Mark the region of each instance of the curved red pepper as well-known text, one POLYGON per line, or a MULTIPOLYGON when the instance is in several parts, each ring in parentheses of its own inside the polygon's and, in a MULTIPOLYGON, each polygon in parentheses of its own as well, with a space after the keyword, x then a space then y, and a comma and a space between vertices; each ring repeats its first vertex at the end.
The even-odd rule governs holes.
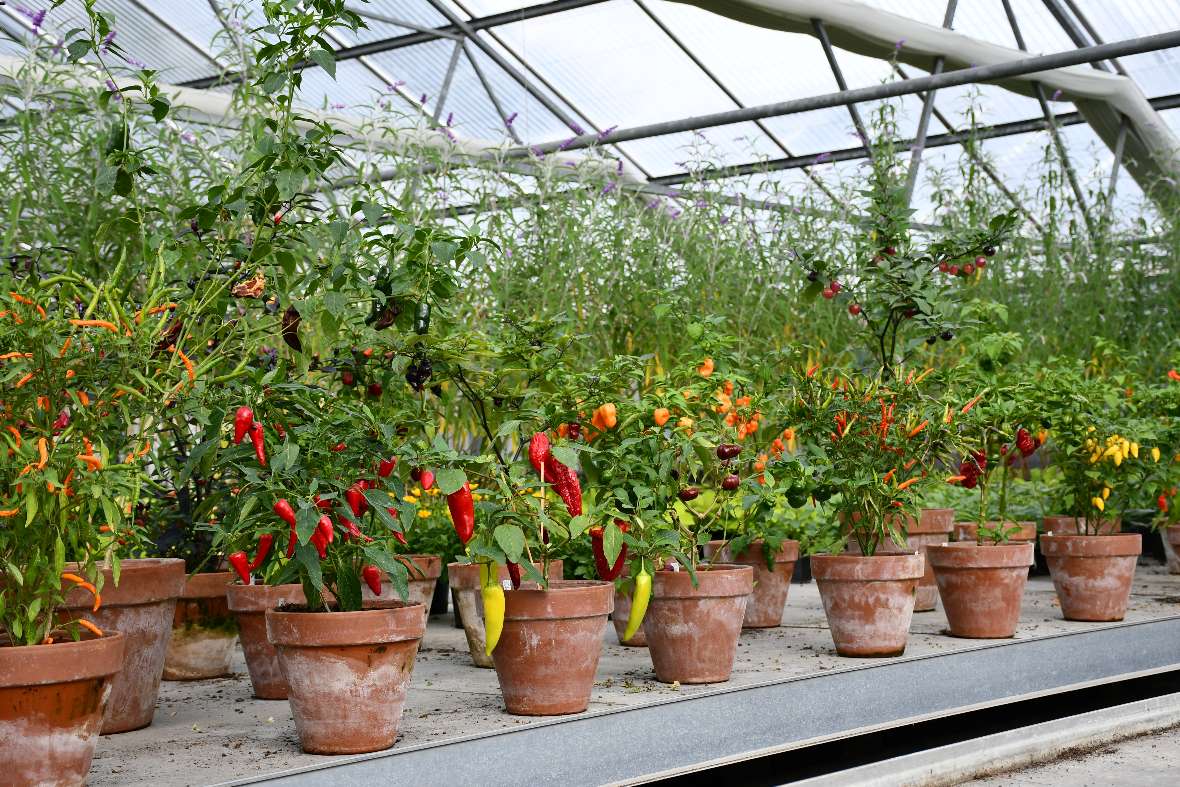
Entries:
POLYGON ((582 511, 582 494, 579 481, 576 472, 556 459, 550 454, 547 458, 545 465, 545 478, 552 484, 564 503, 571 517, 580 515, 582 511))
MULTIPOLYGON (((591 537, 596 569, 601 580, 612 581, 619 576, 624 566, 627 555, 627 544, 623 544, 614 564, 609 564, 606 557, 604 547, 604 529, 600 526, 596 526, 589 529, 591 537)), ((629 524, 620 520, 614 520, 622 533, 628 532, 629 524)))
POLYGON ((354 516, 361 517, 368 506, 368 504, 359 485, 363 482, 358 482, 345 491, 345 499, 354 516))
POLYGON ((294 556, 297 544, 297 533, 294 527, 291 527, 290 535, 286 553, 286 558, 291 558, 294 556))
POLYGON ((227 561, 238 575, 243 584, 247 585, 251 584, 251 578, 249 566, 249 559, 244 551, 238 551, 227 556, 227 561))
POLYGON ((379 464, 377 473, 380 478, 387 478, 393 471, 396 467, 397 463, 397 458, 396 456, 389 459, 381 460, 379 464))
POLYGON ((469 483, 464 483, 462 488, 447 496, 448 509, 456 532, 462 544, 466 545, 472 538, 474 531, 474 518, 473 499, 469 483))
MULTIPOLYGON (((404 546, 408 543, 405 535, 403 532, 396 530, 392 530, 393 534, 397 541, 404 546)), ((398 519, 398 512, 396 508, 388 507, 386 510, 395 520, 398 519)))
POLYGON ((313 500, 314 504, 319 510, 326 511, 331 511, 333 507, 331 500, 323 499, 318 495, 316 495, 313 500))
POLYGON ((246 406, 242 406, 236 411, 234 419, 234 444, 237 445, 241 443, 246 434, 250 431, 254 421, 252 409, 246 406))
POLYGON ((506 566, 514 589, 519 589, 521 584, 521 566, 517 563, 510 561, 506 561, 506 566))
POLYGON ((258 549, 254 558, 249 565, 249 570, 252 572, 260 568, 263 562, 269 553, 274 541, 274 536, 268 532, 259 537, 258 549))
POLYGON ((341 519, 347 532, 345 538, 350 539, 354 538, 368 542, 372 542, 373 538, 363 533, 355 522, 342 515, 341 519))
POLYGON ((249 435, 254 448, 257 461, 262 467, 266 467, 267 463, 265 445, 265 437, 262 424, 255 421, 249 430, 249 435))
POLYGON ((296 515, 294 510, 290 503, 285 499, 279 499, 274 503, 273 508, 276 515, 285 522, 294 528, 296 524, 296 515))
POLYGON ((381 572, 375 566, 369 565, 363 568, 361 572, 362 577, 374 595, 380 596, 382 591, 382 581, 381 572))
POLYGON ((320 535, 325 544, 329 544, 333 542, 334 538, 334 528, 332 520, 329 516, 325 515, 318 520, 316 533, 320 535))
POLYGON ((544 432, 536 432, 531 439, 529 449, 529 459, 536 472, 540 475, 543 466, 550 454, 550 442, 547 436, 544 432))

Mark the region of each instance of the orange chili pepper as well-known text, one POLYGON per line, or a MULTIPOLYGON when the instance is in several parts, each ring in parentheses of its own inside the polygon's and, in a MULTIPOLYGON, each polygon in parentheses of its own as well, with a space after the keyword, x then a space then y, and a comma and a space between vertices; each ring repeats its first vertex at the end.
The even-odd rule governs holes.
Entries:
POLYGON ((87 437, 83 436, 82 438, 85 449, 85 453, 89 454, 93 454, 93 446, 91 442, 87 437))
POLYGON ((920 476, 915 476, 901 483, 897 486, 897 490, 901 491, 907 488, 913 484, 920 480, 920 476))
POLYGON ((39 457, 39 461, 36 465, 37 470, 43 469, 47 463, 48 459, 48 442, 47 438, 43 437, 38 439, 37 446, 39 457))
POLYGON ((820 368, 820 364, 816 363, 807 370, 806 375, 808 378, 812 378, 820 368))
POLYGON ((68 369, 65 376, 66 379, 70 379, 74 377, 76 373, 74 369, 68 369))
POLYGON ((950 484, 954 484, 967 478, 963 475, 955 475, 947 478, 946 482, 950 484))
POLYGON ((32 353, 18 352, 8 352, 10 353, 0 354, 0 360, 7 360, 15 358, 32 358, 34 357, 32 353))
POLYGON ((19 379, 15 385, 15 388, 20 388, 28 382, 34 377, 35 372, 29 372, 19 379))
POLYGON ((907 471, 911 469, 916 463, 917 459, 910 459, 903 465, 903 469, 907 471))
POLYGON ((12 509, 0 510, 0 518, 9 518, 15 516, 20 513, 20 508, 14 508, 12 509))
POLYGON ((191 382, 195 382, 195 371, 193 363, 185 353, 178 348, 176 351, 185 367, 186 373, 190 381, 191 382))
POLYGON ((34 301, 13 291, 10 291, 9 294, 14 301, 28 305, 35 305, 34 301))
POLYGON ((971 400, 961 408, 960 413, 964 414, 971 410, 972 408, 982 400, 984 394, 980 394, 971 400))
POLYGON ((76 457, 87 464, 90 470, 97 470, 102 468, 102 460, 97 456, 89 454, 80 454, 76 457))
POLYGON ((885 475, 882 479, 882 483, 887 484, 893 477, 896 471, 896 468, 893 468, 885 474, 885 475))
POLYGON ((118 334, 120 329, 113 323, 108 321, 87 319, 68 319, 69 323, 79 327, 97 327, 106 329, 118 334))
POLYGON ((911 439, 920 433, 927 426, 929 422, 928 420, 924 420, 919 424, 907 433, 907 438, 911 439))
POLYGON ((91 583, 78 575, 71 573, 62 573, 62 579, 72 582, 90 592, 94 598, 93 612, 97 612, 101 606, 101 597, 95 586, 91 583))
POLYGON ((914 378, 914 370, 910 370, 905 381, 906 386, 907 385, 911 384, 914 378))
POLYGON ((914 381, 915 384, 919 383, 935 370, 932 368, 928 368, 921 373, 914 381))
POLYGON ((76 622, 81 626, 99 637, 105 636, 102 630, 88 620, 82 619, 78 619, 76 622))
POLYGON ((85 391, 79 390, 76 393, 76 395, 78 400, 83 407, 90 405, 90 399, 88 395, 85 391))
POLYGON ((67 337, 58 353, 59 357, 63 357, 70 346, 72 342, 72 337, 67 337))
POLYGON ((669 408, 656 408, 653 412, 653 420, 656 425, 661 427, 665 425, 670 418, 671 414, 669 408))
POLYGON ((715 366, 712 358, 706 358, 697 369, 699 375, 706 378, 710 377, 714 372, 715 366))
POLYGON ((12 433, 16 441, 16 448, 19 449, 23 442, 20 431, 16 427, 11 425, 7 425, 6 428, 10 433, 12 433))

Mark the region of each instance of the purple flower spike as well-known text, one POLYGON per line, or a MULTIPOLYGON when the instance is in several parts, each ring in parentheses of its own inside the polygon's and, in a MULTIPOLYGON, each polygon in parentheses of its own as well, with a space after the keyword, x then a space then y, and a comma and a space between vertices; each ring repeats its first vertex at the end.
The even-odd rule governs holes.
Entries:
POLYGON ((817 164, 823 163, 829 161, 831 158, 831 152, 824 152, 817 155, 814 160, 814 163, 817 164))
POLYGON ((906 38, 902 38, 895 42, 895 51, 900 51, 904 46, 906 42, 906 38))
POLYGON ((621 175, 624 169, 624 164, 622 159, 617 160, 616 172, 621 175))
POLYGON ((504 122, 506 127, 511 127, 518 116, 519 112, 513 112, 506 118, 504 122))
POLYGON ((618 127, 616 124, 600 132, 597 136, 598 141, 601 142, 605 141, 618 127))
POLYGON ((419 99, 420 104, 424 105, 427 101, 428 96, 426 93, 422 93, 419 99))
POLYGON ((393 83, 386 86, 387 92, 396 92, 401 86, 405 85, 405 80, 398 80, 393 83))
POLYGON ((454 119, 453 112, 449 112, 445 124, 448 128, 453 126, 453 121, 454 119))
POLYGON ((649 210, 653 209, 659 206, 659 198, 654 198, 646 203, 646 208, 649 210))
POLYGON ((332 102, 329 107, 336 110, 343 109, 347 106, 343 103, 339 102, 332 102))
POLYGON ((729 223, 730 219, 728 215, 722 215, 719 220, 720 225, 725 225, 729 223))
POLYGON ((562 142, 558 149, 562 151, 566 150, 570 146, 576 141, 576 137, 572 137, 562 142))
POLYGON ((601 194, 605 195, 609 194, 614 191, 618 184, 614 181, 609 181, 602 187, 601 194))
POLYGON ((569 129, 575 133, 575 134, 580 136, 585 134, 585 130, 579 125, 575 121, 569 124, 569 129))
POLYGON ((1050 100, 1056 101, 1063 95, 1063 91, 1060 89, 1056 89, 1052 95, 1050 100))
POLYGON ((544 159, 545 155, 544 151, 538 146, 534 146, 529 149, 538 159, 544 159))

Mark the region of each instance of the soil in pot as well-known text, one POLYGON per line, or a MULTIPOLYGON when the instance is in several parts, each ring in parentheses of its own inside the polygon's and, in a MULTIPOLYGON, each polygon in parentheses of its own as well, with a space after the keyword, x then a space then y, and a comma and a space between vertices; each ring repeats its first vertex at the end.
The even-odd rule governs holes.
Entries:
MULTIPOLYGON (((485 653, 486 644, 483 617, 483 611, 478 564, 454 562, 447 565, 449 583, 453 594, 457 618, 461 618, 463 628, 473 662, 477 667, 490 668, 494 667, 493 658, 485 653)), ((563 564, 561 560, 550 561, 548 577, 550 581, 561 580, 563 575, 563 564)), ((502 582, 510 578, 505 566, 499 566, 498 580, 502 582)), ((540 564, 534 564, 540 572, 540 564)))
POLYGON ((230 584, 226 588, 228 608, 237 621, 240 639, 255 698, 271 700, 283 700, 288 698, 288 686, 280 667, 276 651, 267 638, 265 612, 283 605, 297 605, 306 603, 302 585, 292 584, 271 586, 230 584))
POLYGON ((289 686, 289 699, 302 750, 315 754, 352 754, 378 751, 391 747, 395 742, 415 658, 426 625, 422 605, 394 601, 374 602, 375 607, 353 612, 310 612, 304 607, 285 606, 265 613, 268 638, 277 651, 280 665, 289 686))
POLYGON ((101 609, 92 613, 93 600, 88 591, 78 588, 71 590, 62 609, 68 618, 87 618, 105 632, 118 631, 124 635, 124 666, 114 679, 101 730, 102 734, 120 733, 148 726, 153 717, 178 596, 182 592, 186 578, 184 560, 169 558, 122 560, 120 583, 116 587, 109 569, 104 570, 101 609))
MULTIPOLYGON (((1008 543, 1034 543, 1037 535, 1036 523, 1032 521, 1009 521, 1004 524, 1004 530, 1017 529, 1008 536, 1008 543)), ((954 541, 978 543, 978 536, 979 524, 972 522, 956 522, 954 526, 954 541)), ((990 529, 999 529, 999 521, 990 521, 985 524, 990 529)))
POLYGON ((1068 620, 1087 621, 1118 621, 1124 618, 1130 595, 1137 560, 1142 548, 1142 539, 1138 533, 1089 536, 1079 535, 1058 535, 1042 536, 1040 542, 1047 561, 1064 617, 1068 620))
POLYGON ((799 543, 794 540, 785 540, 773 558, 773 570, 769 568, 762 541, 755 541, 739 554, 734 555, 728 547, 723 548, 724 541, 710 541, 703 546, 705 558, 712 561, 716 555, 717 562, 752 566, 754 573, 754 587, 746 608, 742 628, 764 628, 780 626, 795 564, 799 556, 799 543))
POLYGON ((853 657, 878 657, 897 656, 904 653, 913 612, 915 593, 924 569, 924 556, 917 554, 891 555, 879 554, 871 557, 856 555, 812 555, 812 568, 824 606, 834 644, 839 655, 853 657))
POLYGON ((228 609, 226 587, 233 580, 234 572, 212 572, 192 575, 187 578, 174 612, 172 631, 165 656, 163 680, 192 680, 222 677, 231 675, 230 662, 237 639, 237 623, 228 609))
POLYGON ((613 605, 613 584, 605 581, 550 581, 549 590, 531 586, 505 592, 505 627, 492 654, 507 712, 518 715, 557 715, 583 712, 588 705, 602 646, 602 634, 613 605))
POLYGON ((1023 593, 1028 580, 1028 567, 1033 563, 1033 543, 979 544, 973 542, 929 546, 927 553, 928 564, 933 567, 951 635, 969 638, 1008 638, 1014 636, 1019 620, 1023 593))
MULTIPOLYGON (((409 573, 407 604, 423 604, 424 624, 432 604, 436 584, 442 572, 441 558, 436 555, 397 555, 396 558, 406 566, 409 573)), ((382 592, 379 597, 374 595, 366 585, 362 585, 362 601, 367 607, 373 600, 388 601, 401 601, 396 589, 385 573, 381 571, 382 579, 382 592)))
POLYGON ((698 567, 696 574, 698 586, 694 587, 687 571, 659 570, 653 575, 652 594, 643 625, 657 680, 667 683, 697 684, 723 682, 729 679, 732 671, 748 598, 753 590, 754 569, 749 566, 732 564, 715 564, 698 567))
POLYGON ((101 638, 93 637, 75 642, 68 638, 48 645, 14 647, 0 642, 0 764, 3 768, 3 783, 18 785, 80 785, 85 783, 115 675, 123 668, 125 635, 113 631, 101 638))

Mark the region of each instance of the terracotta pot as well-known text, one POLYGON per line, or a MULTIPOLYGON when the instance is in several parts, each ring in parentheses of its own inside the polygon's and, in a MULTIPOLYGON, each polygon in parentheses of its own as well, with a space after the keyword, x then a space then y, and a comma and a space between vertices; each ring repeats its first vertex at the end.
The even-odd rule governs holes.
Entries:
POLYGON ((753 541, 741 554, 734 556, 728 547, 722 548, 724 541, 710 541, 702 547, 706 558, 711 561, 716 554, 718 562, 752 566, 754 570, 754 587, 745 611, 743 628, 758 628, 777 627, 781 624, 795 563, 799 556, 799 543, 794 540, 785 540, 773 558, 774 570, 768 568, 763 541, 753 541))
MULTIPOLYGON (((483 607, 480 589, 479 564, 455 562, 448 564, 448 580, 452 590, 458 613, 461 618, 470 654, 475 665, 484 668, 494 668, 493 658, 485 653, 486 644, 483 620, 483 607)), ((550 561, 548 581, 561 580, 563 575, 563 564, 561 560, 550 561)), ((498 578, 501 582, 510 578, 505 567, 500 565, 498 578)), ((541 570, 540 564, 535 563, 537 570, 541 570)))
POLYGON ((1180 524, 1167 526, 1164 531, 1162 541, 1167 560, 1168 571, 1172 574, 1180 574, 1180 524))
POLYGON ((163 671, 163 680, 191 680, 223 677, 231 674, 230 661, 237 638, 237 625, 227 606, 226 588, 235 575, 231 572, 215 572, 191 575, 187 578, 174 612, 171 637, 168 644, 163 671))
POLYGON ((1034 548, 1032 542, 978 545, 972 541, 967 543, 929 546, 927 554, 928 565, 933 566, 951 635, 969 638, 1006 638, 1014 636, 1019 621, 1023 591, 1027 583, 1029 567, 1032 563, 1034 548))
MULTIPOLYGON (((394 556, 407 567, 409 573, 407 603, 423 605, 424 625, 428 618, 433 600, 435 587, 442 571, 441 557, 434 555, 413 555, 408 554, 394 556)), ((386 573, 382 571, 382 592, 379 597, 375 596, 366 585, 362 583, 362 599, 366 607, 374 600, 391 601, 402 601, 386 573)))
MULTIPOLYGON (((1085 518, 1079 517, 1052 515, 1044 516, 1043 525, 1043 532, 1058 535, 1086 535, 1085 518)), ((1099 523, 1097 535, 1107 535, 1121 532, 1121 521, 1118 517, 1111 520, 1104 520, 1099 523)))
MULTIPOLYGON (((1008 539, 1008 543, 1035 543, 1037 534, 1036 522, 1032 521, 1009 521, 1004 524, 1006 530, 1017 526, 1018 531, 1011 534, 1008 539)), ((979 524, 971 522, 956 522, 954 528, 954 542, 978 542, 978 534, 979 524)), ((999 525, 998 521, 990 521, 986 523, 988 528, 997 529, 999 525)))
MULTIPOLYGON (((186 575, 183 560, 167 558, 121 560, 121 581, 116 587, 109 569, 103 572, 102 605, 98 612, 91 612, 93 600, 88 591, 76 588, 68 594, 63 609, 70 618, 87 618, 105 632, 118 631, 124 634, 124 666, 114 679, 101 731, 104 735, 140 729, 149 725, 153 717, 177 600, 184 586, 186 575)), ((66 571, 76 570, 76 566, 67 565, 66 571)))
POLYGON ((254 694, 258 699, 285 700, 288 696, 288 686, 279 664, 277 653, 267 638, 265 612, 286 604, 298 605, 307 603, 300 583, 273 586, 229 584, 226 588, 228 609, 234 614, 238 625, 240 639, 254 694))
POLYGON ((49 645, 23 646, 0 646, 0 762, 3 769, 3 783, 13 785, 83 785, 86 780, 113 680, 123 665, 125 636, 113 631, 103 637, 73 641, 68 639, 49 645))
MULTIPOLYGON (((875 555, 902 555, 918 553, 924 558, 924 547, 931 544, 940 544, 949 542, 950 534, 953 529, 953 509, 922 509, 920 520, 916 521, 907 515, 902 531, 906 539, 906 546, 900 547, 891 539, 887 538, 877 547, 875 555)), ((937 587, 932 570, 924 564, 923 575, 916 592, 914 612, 932 611, 936 608, 938 597, 937 587)), ((853 537, 847 541, 846 552, 852 555, 862 555, 859 545, 853 537)))
POLYGON ((588 705, 602 646, 602 634, 613 605, 613 584, 605 581, 562 581, 551 581, 548 591, 537 587, 506 591, 504 628, 500 640, 492 654, 506 710, 514 715, 557 715, 583 712, 588 705))
POLYGON ((643 625, 657 679, 666 683, 679 682, 683 684, 715 683, 728 680, 731 675, 746 606, 753 587, 754 570, 749 566, 730 564, 716 564, 697 568, 698 587, 694 588, 688 571, 659 570, 653 575, 652 594, 643 625))
POLYGON ((812 568, 823 603, 837 653, 842 656, 859 657, 897 656, 904 653, 914 606, 915 593, 924 568, 924 557, 918 554, 865 556, 852 555, 812 555, 812 568))
POLYGON ((302 750, 314 754, 355 754, 382 750, 394 745, 416 653, 426 624, 420 606, 389 601, 376 603, 384 606, 351 612, 306 612, 290 606, 265 612, 268 639, 276 649, 280 665, 289 686, 289 699, 302 750))
POLYGON ((1141 534, 1136 533, 1090 536, 1041 536, 1041 549, 1045 555, 1064 616, 1067 620, 1088 621, 1118 621, 1124 618, 1138 557, 1142 548, 1141 534))
MULTIPOLYGON (((622 588, 616 587, 613 598, 613 609, 611 617, 616 636, 620 645, 631 647, 647 647, 647 642, 643 627, 639 627, 635 634, 628 640, 623 639, 627 624, 629 620, 632 603, 632 599, 629 588, 626 593, 622 588)), ((629 569, 624 569, 623 577, 629 575, 629 569)))

